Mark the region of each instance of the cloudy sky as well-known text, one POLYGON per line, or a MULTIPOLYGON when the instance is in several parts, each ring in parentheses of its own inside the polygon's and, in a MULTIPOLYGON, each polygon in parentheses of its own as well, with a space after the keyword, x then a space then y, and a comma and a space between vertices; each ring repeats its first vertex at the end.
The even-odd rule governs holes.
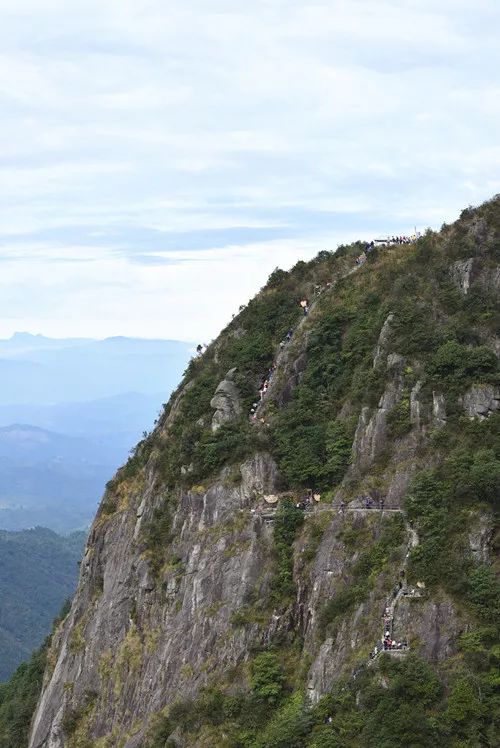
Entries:
POLYGON ((257 291, 275 265, 285 267, 347 240, 438 226, 455 218, 462 207, 479 202, 500 191, 500 31, 499 0, 101 0, 0 0, 0 175, 0 337, 21 329, 55 336, 124 334, 203 341, 214 336, 237 308, 257 291))

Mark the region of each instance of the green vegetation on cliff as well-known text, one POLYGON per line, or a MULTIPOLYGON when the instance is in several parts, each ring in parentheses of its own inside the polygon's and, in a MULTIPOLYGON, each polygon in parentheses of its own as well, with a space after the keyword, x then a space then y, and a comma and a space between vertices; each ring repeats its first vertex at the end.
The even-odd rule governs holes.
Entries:
MULTIPOLYGON (((165 617, 180 614, 184 600, 175 599, 186 559, 177 556, 175 513, 189 502, 203 506, 203 517, 193 530, 198 552, 205 543, 229 560, 234 550, 223 535, 238 532, 226 520, 210 523, 210 489, 223 494, 229 510, 234 493, 244 526, 263 496, 238 496, 242 462, 260 452, 272 454, 280 474, 275 486, 281 497, 272 532, 258 531, 241 543, 244 550, 259 542, 261 578, 237 612, 226 599, 198 609, 184 621, 210 630, 219 612, 209 660, 184 665, 193 698, 178 697, 157 713, 147 741, 147 748, 385 748, 441 746, 448 748, 492 747, 500 744, 500 623, 499 550, 500 439, 498 333, 500 318, 500 199, 465 213, 454 226, 428 233, 416 243, 374 250, 357 270, 354 262, 364 246, 356 244, 296 265, 290 272, 278 271, 205 352, 190 363, 184 379, 159 420, 109 486, 97 520, 98 528, 121 518, 146 483, 155 501, 137 539, 140 554, 152 573, 151 592, 163 601, 165 617), (419 624, 408 645, 380 656, 373 649, 403 593, 403 578, 409 589, 400 626, 419 624), (210 403, 220 383, 233 368, 241 413, 214 431, 210 403), (305 516, 298 506, 308 488, 321 493, 322 502, 305 516), (272 369, 272 381, 254 420, 248 418, 256 393, 272 369), (445 646, 432 623, 448 616, 454 620, 445 646), (307 318, 300 313, 299 299, 315 299, 307 318), (217 646, 224 648, 226 668, 217 659, 217 646), (290 328, 295 329, 290 341, 280 346, 290 328), (371 517, 368 498, 379 503, 371 517), (250 643, 242 654, 237 639, 250 643), (310 701, 311 690, 323 698, 310 701)), ((139 628, 133 629, 138 651, 135 673, 140 671, 143 653, 139 628)), ((86 716, 84 702, 67 715, 86 716)), ((133 608, 133 627, 142 614, 133 608)))
MULTIPOLYGON (((48 636, 44 643, 31 657, 27 662, 20 665, 7 683, 0 684, 0 748, 24 748, 27 744, 31 720, 41 691, 44 673, 47 663, 47 656, 52 636, 48 636)), ((54 630, 69 611, 69 600, 63 606, 59 616, 53 624, 54 630)))
POLYGON ((14 532, 0 531, 0 681, 6 680, 23 660, 29 657, 33 650, 39 646, 49 631, 53 620, 64 601, 73 594, 78 576, 78 563, 81 557, 85 540, 85 532, 75 532, 65 538, 48 529, 38 527, 33 529, 14 532))
MULTIPOLYGON (((299 491, 308 486, 333 493, 349 470, 354 431, 362 405, 376 408, 390 375, 385 355, 375 367, 373 358, 382 326, 390 316, 390 349, 403 358, 402 395, 387 415, 388 444, 367 476, 354 472, 345 487, 355 496, 359 485, 378 485, 399 442, 411 437, 414 427, 411 393, 418 382, 421 415, 431 422, 434 392, 443 396, 447 422, 440 428, 430 428, 419 444, 416 472, 404 504, 420 541, 408 558, 409 583, 425 583, 428 595, 444 591, 469 621, 446 664, 428 663, 414 654, 398 662, 383 656, 372 669, 358 668, 356 680, 340 680, 330 695, 311 708, 304 699, 304 676, 285 677, 289 647, 301 649, 300 633, 275 644, 249 662, 248 689, 239 693, 216 686, 204 690, 197 701, 177 704, 151 738, 150 748, 179 745, 226 746, 230 748, 311 748, 429 746, 493 746, 500 742, 500 682, 497 675, 500 655, 500 591, 498 562, 481 561, 470 552, 468 534, 477 516, 487 516, 492 523, 491 553, 498 551, 498 517, 500 489, 500 415, 493 414, 481 421, 465 417, 462 401, 470 386, 499 386, 500 364, 488 340, 496 335, 500 316, 499 293, 488 286, 488 273, 500 263, 500 201, 493 201, 474 212, 466 211, 456 225, 422 237, 417 244, 373 253, 361 271, 336 283, 335 292, 321 295, 304 327, 308 332, 292 344, 292 354, 300 364, 300 375, 284 398, 278 388, 272 388, 264 410, 266 422, 249 441, 247 419, 233 425, 230 433, 242 435, 233 446, 227 441, 221 462, 238 461, 255 450, 259 439, 276 457, 285 488, 299 491), (483 291, 460 292, 452 268, 474 256, 483 274, 483 291), (260 700, 252 685, 254 668, 268 656, 273 700, 260 700), (479 240, 477 234, 481 222, 487 226, 479 240), (181 735, 169 743, 160 736, 181 735)), ((375 541, 366 536, 348 580, 323 607, 321 624, 324 636, 333 636, 369 594, 380 574, 397 559, 405 537, 404 521, 397 515, 375 541)), ((274 283, 294 287, 295 297, 312 296, 312 287, 360 251, 356 246, 341 249, 335 259, 323 252, 315 261, 275 275, 274 283)), ((290 548, 296 533, 284 523, 287 510, 277 516, 274 534, 280 571, 274 581, 285 593, 283 600, 294 593, 290 548)), ((240 370, 240 386, 245 395, 258 387, 259 371, 240 370)), ((213 468, 194 456, 196 481, 208 480, 213 468)), ((272 363, 272 345, 259 361, 261 377, 272 363)), ((211 387, 238 361, 226 359, 211 387)), ((241 316, 232 324, 254 337, 241 316)), ((258 330, 264 325, 257 302, 253 307, 258 330)))

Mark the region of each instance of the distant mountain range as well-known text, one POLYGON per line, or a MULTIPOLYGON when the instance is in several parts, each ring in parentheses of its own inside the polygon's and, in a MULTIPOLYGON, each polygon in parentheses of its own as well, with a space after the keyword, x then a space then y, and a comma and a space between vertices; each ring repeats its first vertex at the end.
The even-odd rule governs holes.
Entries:
POLYGON ((98 341, 74 338, 57 340, 27 333, 17 333, 7 340, 0 340, 0 528, 14 530, 42 525, 61 532, 85 528, 91 520, 105 485, 144 431, 152 428, 155 418, 185 369, 193 348, 192 344, 175 341, 153 340, 118 337, 98 341))
POLYGON ((128 450, 135 441, 138 433, 151 426, 166 398, 165 391, 159 391, 153 394, 146 394, 139 392, 127 392, 84 402, 67 402, 48 404, 21 403, 0 405, 0 427, 4 427, 17 423, 27 424, 50 431, 93 439, 101 443, 107 443, 111 437, 112 443, 128 450))
POLYGON ((184 369, 193 344, 167 340, 153 340, 119 337, 97 340, 76 339, 58 340, 17 332, 12 338, 0 341, 0 405, 34 403, 39 405, 100 399, 133 391, 149 394, 164 392, 166 397, 176 385, 184 369))
POLYGON ((123 457, 123 450, 110 442, 101 444, 82 438, 52 432, 28 425, 12 425, 0 429, 0 526, 4 529, 17 529, 40 524, 61 531, 86 527, 89 517, 97 505, 103 486, 123 457))

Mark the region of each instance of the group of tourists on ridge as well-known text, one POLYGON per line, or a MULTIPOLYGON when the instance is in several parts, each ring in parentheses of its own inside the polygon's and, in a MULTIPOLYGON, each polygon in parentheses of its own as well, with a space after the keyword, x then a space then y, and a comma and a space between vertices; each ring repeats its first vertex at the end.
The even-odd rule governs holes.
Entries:
POLYGON ((406 235, 389 237, 385 239, 377 239, 366 243, 364 251, 355 260, 357 266, 363 265, 366 261, 368 256, 373 252, 377 245, 383 247, 393 245, 410 244, 416 242, 420 235, 418 232, 407 237, 406 235))
POLYGON ((389 239, 385 240, 376 240, 379 242, 383 242, 387 244, 409 244, 415 242, 420 237, 418 232, 414 234, 409 236, 404 235, 400 236, 393 236, 389 239))

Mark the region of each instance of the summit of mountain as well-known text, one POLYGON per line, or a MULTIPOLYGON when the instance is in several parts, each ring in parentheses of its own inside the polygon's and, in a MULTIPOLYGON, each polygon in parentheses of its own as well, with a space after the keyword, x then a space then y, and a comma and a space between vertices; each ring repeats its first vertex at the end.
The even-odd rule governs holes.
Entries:
POLYGON ((29 747, 121 746, 125 748, 308 748, 496 745, 500 743, 498 696, 500 593, 499 575, 500 417, 500 197, 464 211, 455 223, 411 241, 359 242, 296 264, 288 273, 277 268, 261 290, 201 354, 194 358, 151 432, 147 433, 107 486, 90 533, 71 610, 53 635, 43 686, 31 726, 29 747))

